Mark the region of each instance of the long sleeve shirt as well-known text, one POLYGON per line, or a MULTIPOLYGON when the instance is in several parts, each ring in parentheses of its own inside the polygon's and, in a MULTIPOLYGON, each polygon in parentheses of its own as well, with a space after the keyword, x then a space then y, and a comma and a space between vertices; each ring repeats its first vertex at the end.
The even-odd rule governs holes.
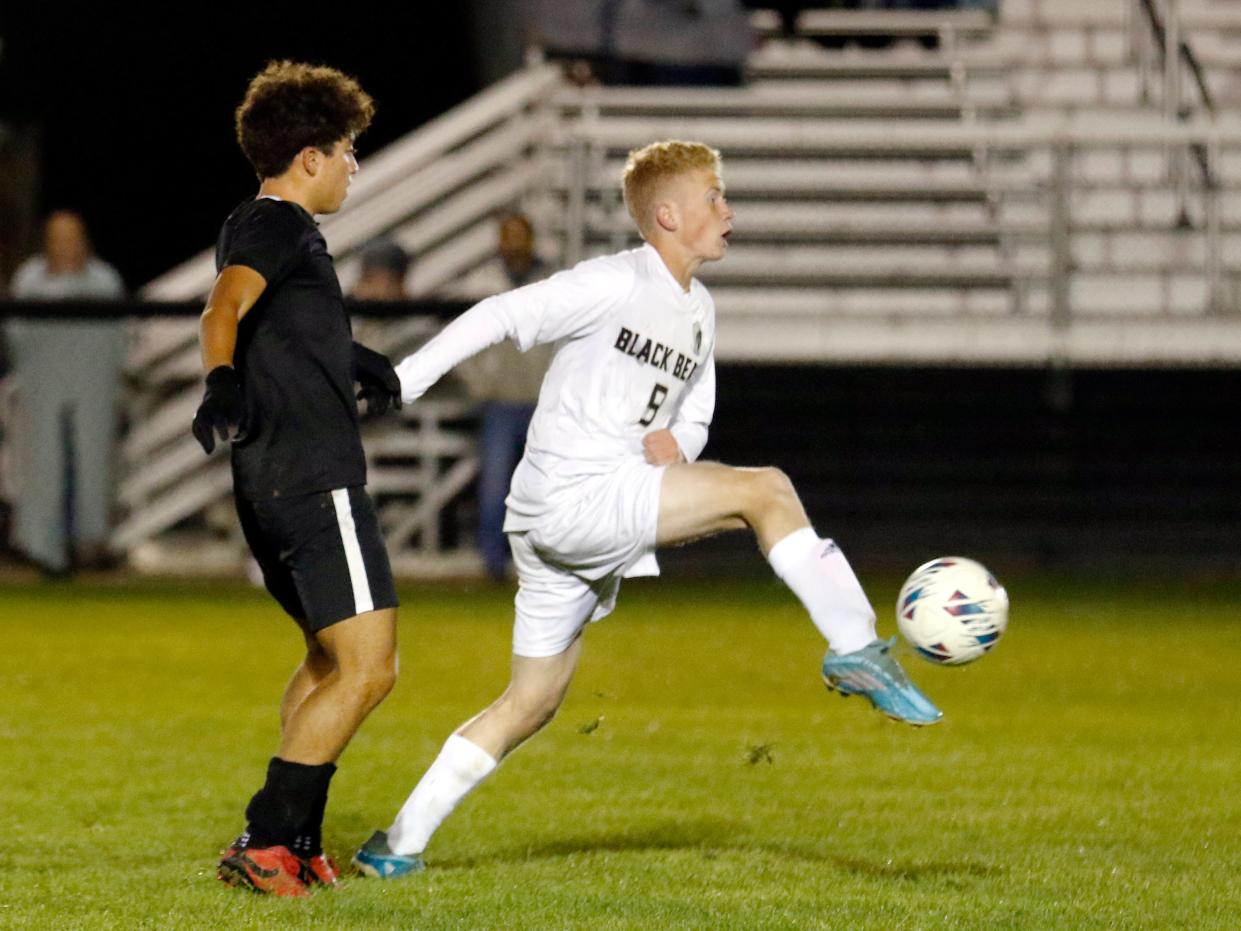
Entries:
POLYGON ((651 245, 585 261, 550 278, 480 301, 397 367, 404 402, 412 402, 459 362, 506 338, 525 351, 538 344, 555 343, 555 352, 541 389, 527 439, 525 456, 513 480, 506 531, 533 527, 553 489, 540 476, 590 475, 610 471, 622 458, 643 456, 642 437, 651 431, 670 428, 687 460, 694 461, 704 449, 715 403, 714 341, 715 327, 714 305, 706 288, 695 279, 687 291, 681 287, 651 245))

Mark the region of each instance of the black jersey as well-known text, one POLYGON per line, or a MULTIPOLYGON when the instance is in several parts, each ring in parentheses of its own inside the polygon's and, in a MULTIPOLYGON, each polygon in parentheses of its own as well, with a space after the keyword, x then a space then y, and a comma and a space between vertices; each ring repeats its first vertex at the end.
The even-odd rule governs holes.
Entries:
POLYGON ((262 197, 242 203, 225 221, 217 241, 216 269, 232 265, 251 267, 266 279, 265 291, 239 324, 234 363, 242 385, 244 409, 238 436, 232 444, 233 477, 238 496, 254 500, 364 485, 366 475, 353 382, 351 328, 331 256, 312 216, 295 203, 262 197))

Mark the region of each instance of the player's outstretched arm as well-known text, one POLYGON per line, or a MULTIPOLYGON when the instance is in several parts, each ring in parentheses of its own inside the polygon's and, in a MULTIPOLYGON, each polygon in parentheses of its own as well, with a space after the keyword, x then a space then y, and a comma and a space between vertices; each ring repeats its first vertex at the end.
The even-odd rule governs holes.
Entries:
POLYGON ((395 368, 400 384, 400 397, 406 403, 411 403, 419 398, 446 373, 465 360, 510 335, 508 322, 501 310, 498 298, 493 297, 478 303, 455 319, 418 351, 402 360, 395 368))
POLYGON ((245 266, 228 266, 220 272, 210 294, 200 322, 200 344, 204 370, 207 374, 205 394, 192 422, 192 432, 207 454, 214 450, 216 434, 224 442, 240 421, 242 406, 240 383, 232 366, 239 322, 256 303, 266 287, 266 280, 255 270, 245 266))
POLYGON ((483 300, 462 314, 417 352, 403 360, 396 368, 402 384, 402 400, 412 403, 457 364, 507 337, 522 351, 590 331, 629 293, 634 275, 632 268, 609 257, 588 260, 546 279, 483 300))

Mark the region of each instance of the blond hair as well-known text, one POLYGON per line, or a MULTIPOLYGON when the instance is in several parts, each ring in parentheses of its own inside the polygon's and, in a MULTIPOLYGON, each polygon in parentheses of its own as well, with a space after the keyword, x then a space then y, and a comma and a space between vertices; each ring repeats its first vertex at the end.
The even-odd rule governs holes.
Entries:
POLYGON ((647 233, 651 223, 651 211, 663 182, 695 170, 704 169, 720 174, 723 160, 718 151, 700 142, 673 140, 664 140, 630 152, 622 174, 624 198, 627 209, 642 232, 647 233))

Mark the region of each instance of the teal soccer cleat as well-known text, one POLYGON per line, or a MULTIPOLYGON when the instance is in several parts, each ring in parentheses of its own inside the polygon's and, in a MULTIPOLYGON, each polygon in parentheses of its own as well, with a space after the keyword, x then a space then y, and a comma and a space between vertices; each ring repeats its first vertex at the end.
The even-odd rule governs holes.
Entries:
POLYGON ((829 651, 823 660, 822 675, 827 687, 845 696, 864 695, 874 707, 892 719, 918 726, 934 724, 942 718, 942 713, 909 679, 891 652, 896 640, 895 636, 889 641, 876 640, 860 650, 840 656, 829 651))
POLYGON ((393 853, 389 847, 386 832, 377 830, 362 846, 351 860, 363 875, 386 880, 425 870, 425 865, 418 855, 406 856, 393 853))

